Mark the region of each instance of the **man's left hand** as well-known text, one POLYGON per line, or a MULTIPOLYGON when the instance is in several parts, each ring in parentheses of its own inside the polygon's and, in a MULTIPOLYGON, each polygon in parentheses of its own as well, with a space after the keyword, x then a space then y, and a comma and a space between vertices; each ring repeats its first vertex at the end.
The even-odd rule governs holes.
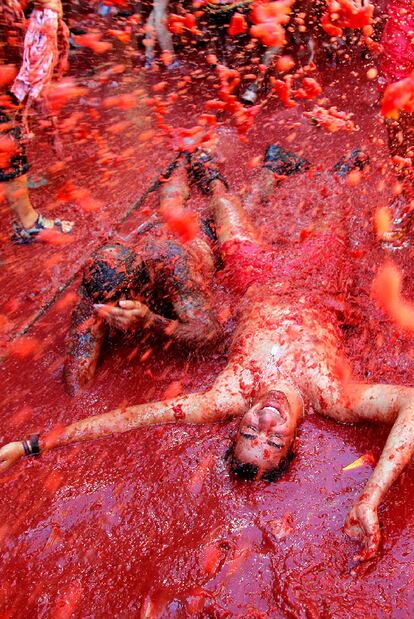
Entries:
POLYGON ((345 532, 350 538, 363 544, 363 549, 359 554, 354 557, 354 560, 360 562, 370 560, 377 554, 380 542, 380 530, 377 512, 377 508, 373 506, 365 499, 360 499, 352 508, 347 517, 344 528, 345 532))

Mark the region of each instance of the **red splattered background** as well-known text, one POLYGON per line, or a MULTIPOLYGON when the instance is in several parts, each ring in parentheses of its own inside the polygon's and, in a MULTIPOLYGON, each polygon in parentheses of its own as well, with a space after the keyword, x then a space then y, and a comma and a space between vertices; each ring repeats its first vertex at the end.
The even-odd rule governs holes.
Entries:
MULTIPOLYGON (((298 456, 288 474, 276 484, 238 482, 230 477, 225 458, 236 424, 154 427, 55 452, 18 466, 0 478, 0 617, 249 617, 317 618, 411 617, 413 605, 413 469, 410 465, 390 491, 380 510, 383 543, 378 557, 362 569, 353 571, 356 546, 341 531, 345 516, 371 473, 371 464, 344 472, 341 468, 367 452, 379 456, 388 430, 372 426, 340 426, 312 415, 300 427, 298 456)), ((48 128, 37 125, 30 149, 33 181, 45 176, 48 185, 32 190, 33 203, 46 214, 55 212, 76 219, 76 229, 68 244, 15 247, 9 243, 9 211, 2 205, 0 300, 2 421, 0 435, 2 443, 119 406, 158 399, 171 390, 187 392, 207 388, 224 364, 233 324, 228 318, 224 347, 203 356, 184 353, 155 341, 145 361, 139 359, 146 350, 126 338, 108 343, 94 383, 74 400, 65 394, 62 381, 65 335, 83 260, 106 239, 125 238, 156 208, 156 195, 145 193, 174 157, 170 139, 159 127, 153 104, 165 103, 165 122, 171 127, 194 127, 218 84, 217 75, 206 62, 206 51, 179 52, 180 69, 143 72, 141 56, 105 35, 114 47, 101 55, 82 49, 71 53, 70 74, 86 92, 63 111, 59 123, 64 152, 62 163, 53 159, 48 128)), ((314 203, 343 201, 350 210, 350 260, 354 260, 357 276, 349 301, 355 319, 344 329, 344 341, 356 374, 365 380, 413 384, 413 340, 396 329, 370 299, 371 283, 380 264, 390 257, 402 270, 404 296, 414 298, 411 232, 399 251, 379 244, 374 232, 374 213, 391 201, 397 185, 390 164, 376 86, 366 73, 373 65, 357 47, 339 64, 320 63, 314 75, 324 90, 317 100, 352 114, 358 131, 330 133, 309 123, 303 113, 313 108, 315 101, 298 101, 297 107, 285 108, 275 96, 259 110, 245 141, 240 141, 233 119, 223 113, 216 131, 222 167, 234 190, 245 194, 257 171, 257 161, 271 141, 304 154, 318 169, 326 170, 354 146, 361 146, 371 155, 371 166, 355 186, 307 181, 284 183, 268 205, 254 215, 268 237, 284 252, 289 252, 289 242, 311 223, 314 203)), ((195 188, 189 206, 206 213, 207 202, 195 188)), ((217 302, 225 309, 232 300, 216 285, 217 302)), ((82 24, 94 24, 95 16, 84 14, 82 24)))

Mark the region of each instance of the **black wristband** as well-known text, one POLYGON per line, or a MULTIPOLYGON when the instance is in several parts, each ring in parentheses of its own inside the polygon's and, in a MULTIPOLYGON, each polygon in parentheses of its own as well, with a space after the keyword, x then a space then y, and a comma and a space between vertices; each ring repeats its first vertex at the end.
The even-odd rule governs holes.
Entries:
POLYGON ((30 455, 31 454, 31 450, 29 442, 26 440, 21 442, 24 450, 24 454, 26 457, 30 455))
POLYGON ((31 456, 39 456, 40 454, 39 437, 38 433, 37 435, 32 435, 30 439, 30 444, 31 456))

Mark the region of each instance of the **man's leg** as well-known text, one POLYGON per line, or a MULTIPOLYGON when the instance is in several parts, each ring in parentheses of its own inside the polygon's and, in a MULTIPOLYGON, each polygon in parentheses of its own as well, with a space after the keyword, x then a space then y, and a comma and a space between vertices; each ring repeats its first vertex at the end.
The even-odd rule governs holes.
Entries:
POLYGON ((211 196, 210 205, 211 211, 215 221, 216 231, 220 246, 228 241, 235 240, 258 242, 258 233, 248 214, 244 208, 239 197, 231 193, 226 180, 217 169, 212 155, 206 151, 200 150, 189 157, 190 171, 202 192, 211 196))
POLYGON ((248 212, 252 212, 261 204, 270 200, 274 193, 277 186, 283 178, 307 171, 310 167, 309 161, 302 157, 292 152, 287 151, 279 145, 272 144, 267 148, 264 156, 263 165, 257 178, 250 189, 244 201, 244 205, 248 212))
MULTIPOLYGON (((208 160, 204 165, 206 180, 202 185, 212 193, 211 207, 214 214, 220 243, 233 240, 259 242, 257 230, 238 197, 234 196, 227 190, 224 182, 220 178, 214 179, 214 175, 219 175, 216 169, 208 166, 208 160)), ((266 151, 264 159, 264 166, 245 203, 248 209, 252 210, 264 200, 269 198, 283 178, 305 172, 310 168, 310 163, 306 159, 284 149, 278 145, 270 145, 266 151)), ((355 169, 362 169, 368 164, 368 157, 358 149, 354 149, 350 155, 342 158, 332 171, 342 178, 355 169)), ((334 229, 334 222, 338 222, 342 216, 342 212, 328 212, 328 218, 326 212, 321 212, 319 220, 315 224, 320 231, 334 229)))
POLYGON ((216 179, 211 182, 211 196, 210 207, 214 217, 218 239, 221 246, 228 241, 246 241, 255 243, 259 243, 258 231, 243 206, 239 197, 231 193, 220 179, 216 179))
MULTIPOLYGON (((252 212, 262 201, 270 199, 278 183, 284 177, 303 172, 309 169, 310 165, 307 160, 293 153, 287 151, 278 145, 270 145, 266 150, 263 167, 243 206, 239 198, 229 192, 220 177, 210 182, 212 196, 211 207, 214 214, 219 238, 221 244, 227 241, 236 240, 249 241, 255 243, 259 242, 257 227, 253 224, 247 211, 252 212)), ((214 174, 214 167, 210 175, 214 174)), ((208 166, 206 174, 208 179, 208 166)))
MULTIPOLYGON (((170 333, 172 339, 193 347, 197 347, 216 340, 220 331, 211 294, 211 282, 215 268, 214 256, 211 247, 199 233, 195 238, 185 243, 169 239, 150 239, 143 250, 144 259, 153 285, 153 298, 164 299, 164 308, 162 312, 166 319, 153 313, 151 326, 156 331, 157 325, 164 331, 170 333), (176 317, 175 321, 171 320, 171 315, 176 317), (168 306, 172 312, 168 312, 168 306)), ((162 183, 159 191, 160 199, 159 212, 174 232, 174 220, 179 221, 185 212, 185 207, 190 191, 187 175, 187 163, 184 157, 178 160, 176 168, 168 180, 162 183)), ((197 216, 193 213, 188 212, 186 216, 197 216)))
POLYGON ((187 176, 185 159, 181 157, 177 162, 176 167, 169 178, 162 183, 159 190, 160 206, 160 211, 163 216, 165 216, 175 210, 182 210, 189 196, 190 192, 187 176))

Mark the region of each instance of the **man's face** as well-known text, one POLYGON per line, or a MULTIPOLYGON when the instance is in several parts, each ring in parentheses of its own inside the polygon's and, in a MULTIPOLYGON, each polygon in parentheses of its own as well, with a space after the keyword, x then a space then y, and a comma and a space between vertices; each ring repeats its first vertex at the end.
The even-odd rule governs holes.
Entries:
POLYGON ((241 464, 250 464, 258 467, 258 478, 267 472, 277 468, 282 460, 286 457, 292 445, 294 438, 297 421, 291 410, 290 406, 285 394, 279 391, 271 391, 260 398, 245 414, 241 420, 234 445, 233 458, 241 464))

